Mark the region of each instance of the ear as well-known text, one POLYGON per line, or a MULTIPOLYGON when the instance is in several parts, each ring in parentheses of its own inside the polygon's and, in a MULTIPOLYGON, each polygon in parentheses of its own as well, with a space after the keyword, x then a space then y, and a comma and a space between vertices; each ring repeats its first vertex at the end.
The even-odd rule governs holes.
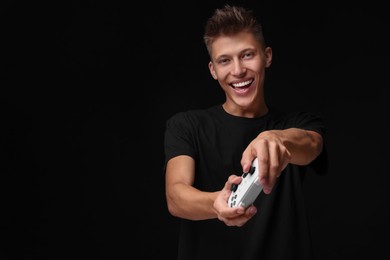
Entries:
POLYGON ((214 68, 213 63, 210 61, 208 65, 210 72, 212 76, 216 81, 217 79, 217 75, 214 68))
POLYGON ((270 67, 272 62, 272 48, 270 47, 266 47, 265 50, 265 60, 266 68, 270 67))

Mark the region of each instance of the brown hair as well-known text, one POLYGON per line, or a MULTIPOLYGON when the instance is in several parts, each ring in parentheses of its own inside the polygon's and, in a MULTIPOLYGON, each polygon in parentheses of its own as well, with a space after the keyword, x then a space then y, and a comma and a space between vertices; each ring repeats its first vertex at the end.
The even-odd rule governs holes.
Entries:
POLYGON ((262 26, 257 20, 254 15, 252 10, 248 10, 242 7, 236 6, 226 5, 221 8, 215 10, 213 15, 207 20, 203 37, 204 42, 206 46, 208 53, 211 54, 211 45, 216 38, 223 35, 231 35, 236 34, 242 31, 246 31, 252 33, 258 40, 263 47, 267 46, 265 45, 265 40, 263 34, 262 26))

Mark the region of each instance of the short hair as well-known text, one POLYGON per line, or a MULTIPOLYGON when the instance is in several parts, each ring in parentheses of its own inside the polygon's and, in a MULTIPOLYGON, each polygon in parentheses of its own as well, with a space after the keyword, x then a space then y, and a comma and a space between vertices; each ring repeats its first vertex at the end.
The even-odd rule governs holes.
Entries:
POLYGON ((215 39, 220 36, 227 35, 227 36, 236 34, 240 32, 245 31, 252 33, 264 48, 266 45, 263 33, 262 25, 258 21, 254 15, 253 11, 244 8, 239 6, 232 6, 228 4, 220 8, 215 10, 213 14, 207 21, 204 32, 203 39, 207 49, 210 56, 211 54, 211 46, 215 39))

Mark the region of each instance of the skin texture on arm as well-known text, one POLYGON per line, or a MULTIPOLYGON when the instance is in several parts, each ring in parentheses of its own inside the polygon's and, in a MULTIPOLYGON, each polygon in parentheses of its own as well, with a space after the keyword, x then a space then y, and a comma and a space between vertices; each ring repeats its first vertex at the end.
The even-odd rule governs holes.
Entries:
POLYGON ((252 206, 245 210, 242 208, 230 208, 227 203, 228 198, 231 192, 230 187, 232 183, 238 184, 241 180, 239 176, 231 175, 221 191, 211 192, 207 192, 201 191, 192 186, 194 181, 195 167, 195 162, 191 157, 183 155, 170 159, 167 164, 166 175, 166 196, 169 212, 174 216, 191 220, 200 220, 217 218, 222 221, 227 225, 232 226, 243 226, 256 212, 256 208, 252 206))
MULTIPOLYGON (((201 191, 192 186, 194 181, 195 171, 195 162, 191 157, 183 155, 170 159, 167 164, 166 175, 166 195, 169 212, 174 216, 191 220, 200 220, 217 218, 229 226, 242 226, 258 211, 253 205, 246 209, 242 208, 230 208, 227 203, 228 198, 231 192, 230 187, 232 183, 238 184, 241 180, 239 176, 231 175, 225 184, 221 191, 207 192, 201 191)), ((259 157, 259 167, 260 181, 266 194, 269 194, 281 173, 289 163, 300 165, 307 165, 312 161, 322 152, 323 142, 321 135, 316 132, 295 128, 282 130, 270 130, 260 133, 247 147, 244 151, 241 162, 244 172, 248 171, 255 157, 259 157)))
MULTIPOLYGON (((217 81, 224 92, 226 99, 222 106, 225 112, 236 117, 254 118, 266 115, 268 111, 264 97, 264 86, 265 70, 271 65, 273 54, 272 49, 265 45, 261 26, 249 12, 239 8, 228 8, 220 10, 209 20, 205 29, 204 39, 210 56, 209 69, 212 76, 217 81)), ((240 176, 230 175, 220 191, 208 192, 200 190, 193 186, 196 172, 194 159, 185 155, 181 155, 168 160, 166 167, 166 196, 169 212, 174 216, 191 220, 201 220, 217 218, 229 226, 242 226, 258 211, 253 205, 246 209, 242 208, 230 208, 227 202, 231 193, 230 188, 232 183, 238 184, 241 180, 240 176)), ((241 163, 244 172, 248 172, 253 160, 257 157, 259 162, 259 175, 264 193, 269 194, 281 173, 289 163, 299 165, 307 165, 319 155, 322 149, 322 137, 318 133, 295 128, 281 130, 271 130, 262 132, 250 143, 242 154, 241 163)))
POLYGON ((270 193, 277 179, 289 163, 299 165, 307 165, 315 159, 321 152, 323 148, 323 140, 321 135, 317 132, 295 128, 291 128, 283 130, 271 130, 260 133, 247 147, 244 151, 241 162, 244 171, 248 171, 254 158, 258 157, 259 165, 259 174, 260 182, 263 186, 263 190, 266 194, 270 193))
POLYGON ((195 169, 195 162, 191 157, 183 155, 173 158, 167 163, 166 176, 166 194, 169 212, 173 215, 178 217, 195 220, 207 219, 212 218, 216 218, 216 214, 212 206, 219 192, 202 192, 192 186, 194 181, 195 169))

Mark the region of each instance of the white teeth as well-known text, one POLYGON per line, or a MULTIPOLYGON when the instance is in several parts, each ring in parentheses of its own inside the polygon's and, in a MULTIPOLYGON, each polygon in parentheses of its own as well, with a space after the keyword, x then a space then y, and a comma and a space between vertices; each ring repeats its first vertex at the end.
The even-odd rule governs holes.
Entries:
POLYGON ((243 87, 250 84, 252 82, 250 80, 248 81, 238 83, 232 84, 234 87, 243 87))

